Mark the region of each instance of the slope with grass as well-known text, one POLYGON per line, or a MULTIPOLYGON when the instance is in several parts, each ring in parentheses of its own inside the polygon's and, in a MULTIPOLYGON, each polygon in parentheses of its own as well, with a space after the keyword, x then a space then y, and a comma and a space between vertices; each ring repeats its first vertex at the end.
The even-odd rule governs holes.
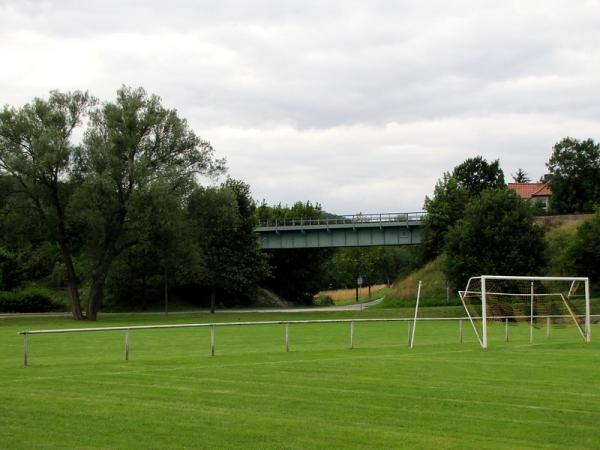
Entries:
MULTIPOLYGON (((330 298, 327 302, 337 306, 343 306, 356 303, 356 288, 351 288, 349 289, 343 289, 327 290, 321 291, 314 296, 314 300, 317 305, 330 298)), ((383 284, 371 286, 371 294, 369 297, 369 291, 368 287, 360 287, 358 295, 358 302, 363 303, 371 301, 377 298, 383 297, 387 292, 387 285, 383 284)))
MULTIPOLYGON (((3 319, 0 328, 0 436, 3 448, 394 448, 595 448, 600 438, 600 374, 596 362, 600 355, 600 343, 582 344, 573 327, 554 327, 548 341, 543 330, 535 330, 534 345, 528 345, 528 327, 511 326, 511 342, 503 343, 501 326, 490 326, 491 348, 482 352, 471 333, 465 332, 465 342, 459 345, 457 323, 417 323, 415 349, 406 348, 406 323, 356 323, 354 350, 348 350, 349 324, 291 325, 290 331, 291 352, 284 352, 282 326, 217 328, 217 355, 210 358, 207 329, 180 329, 131 332, 131 361, 123 362, 123 334, 119 332, 31 336, 31 367, 21 367, 21 340, 16 333, 19 329, 85 326, 64 319, 3 319)), ((402 310, 378 310, 363 312, 295 315, 271 314, 242 315, 227 320, 388 317, 402 310)), ((104 319, 98 325, 140 325, 158 322, 158 317, 116 316, 104 319)), ((163 323, 215 321, 215 316, 200 315, 163 318, 163 323)))
POLYGON ((414 307, 417 295, 419 281, 421 281, 421 289, 420 306, 456 306, 460 305, 460 301, 456 292, 452 291, 446 282, 442 269, 444 263, 443 254, 406 277, 396 281, 387 292, 384 301, 377 306, 381 308, 404 307, 414 307))

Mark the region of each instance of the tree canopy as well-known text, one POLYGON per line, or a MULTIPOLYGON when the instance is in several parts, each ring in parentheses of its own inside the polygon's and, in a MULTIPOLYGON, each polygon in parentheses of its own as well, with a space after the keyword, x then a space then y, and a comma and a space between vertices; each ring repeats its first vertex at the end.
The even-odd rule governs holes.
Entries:
POLYGON ((248 185, 238 180, 229 179, 218 188, 198 188, 190 196, 188 211, 193 224, 203 263, 199 281, 211 287, 211 312, 215 311, 217 290, 221 290, 234 295, 243 294, 248 296, 248 291, 256 287, 258 283, 269 274, 268 260, 266 254, 261 251, 258 236, 253 230, 257 223, 256 207, 250 196, 250 190, 248 185))
POLYGON ((600 204, 600 145, 591 139, 582 141, 568 137, 556 144, 547 166, 551 174, 549 183, 552 193, 550 200, 550 208, 552 212, 559 214, 578 212, 591 212, 596 205, 600 204))
POLYGON ((426 196, 424 205, 427 215, 424 221, 423 238, 423 255, 426 260, 431 260, 441 253, 445 244, 445 236, 450 227, 461 218, 468 203, 487 189, 498 189, 504 187, 504 175, 499 166, 499 160, 488 163, 481 155, 467 160, 455 167, 452 173, 444 173, 441 179, 435 185, 433 198, 426 196))
POLYGON ((542 275, 546 266, 546 259, 544 235, 542 228, 535 224, 532 207, 507 188, 482 192, 481 197, 472 200, 466 208, 463 217, 452 226, 446 237, 446 258, 444 271, 448 279, 456 289, 464 287, 469 277, 480 275, 542 275))

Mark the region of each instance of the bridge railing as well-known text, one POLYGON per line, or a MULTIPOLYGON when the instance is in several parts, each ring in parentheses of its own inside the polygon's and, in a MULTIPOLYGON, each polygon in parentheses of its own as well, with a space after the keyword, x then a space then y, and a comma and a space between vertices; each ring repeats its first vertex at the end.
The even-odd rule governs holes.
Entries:
POLYGON ((365 214, 345 215, 329 217, 311 218, 300 218, 264 220, 259 222, 259 227, 276 227, 299 226, 320 226, 365 223, 409 222, 421 221, 427 213, 424 212, 408 212, 404 213, 393 213, 365 214))

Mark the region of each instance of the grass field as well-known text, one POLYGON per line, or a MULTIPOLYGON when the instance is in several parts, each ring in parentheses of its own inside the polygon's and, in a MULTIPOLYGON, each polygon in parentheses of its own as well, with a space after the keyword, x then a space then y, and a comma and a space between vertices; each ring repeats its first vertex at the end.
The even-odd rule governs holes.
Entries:
MULTIPOLYGON (((600 327, 593 325, 597 341, 584 345, 573 326, 551 328, 551 339, 545 340, 545 328, 535 329, 534 344, 529 346, 527 326, 510 326, 510 343, 503 342, 503 326, 491 326, 489 350, 481 350, 466 323, 464 344, 458 343, 458 323, 417 323, 415 349, 408 350, 406 323, 356 323, 355 348, 349 351, 349 324, 290 325, 290 353, 284 351, 283 326, 265 326, 217 328, 215 357, 209 357, 209 329, 174 329, 130 332, 130 362, 124 362, 123 332, 31 336, 30 368, 22 368, 22 339, 17 330, 85 326, 65 319, 0 319, 0 448, 9 448, 391 448, 597 448, 600 444, 600 327)), ((349 313, 176 315, 165 319, 158 316, 106 316, 95 325, 105 326, 218 321, 285 320, 397 316, 400 310, 376 310, 349 313)))

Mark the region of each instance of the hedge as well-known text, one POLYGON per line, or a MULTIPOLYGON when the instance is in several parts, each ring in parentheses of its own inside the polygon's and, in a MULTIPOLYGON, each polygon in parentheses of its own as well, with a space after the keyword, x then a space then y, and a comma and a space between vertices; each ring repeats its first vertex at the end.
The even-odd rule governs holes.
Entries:
POLYGON ((0 291, 0 313, 24 313, 60 311, 64 309, 63 305, 54 299, 52 293, 45 289, 39 288, 25 288, 14 291, 0 291))

